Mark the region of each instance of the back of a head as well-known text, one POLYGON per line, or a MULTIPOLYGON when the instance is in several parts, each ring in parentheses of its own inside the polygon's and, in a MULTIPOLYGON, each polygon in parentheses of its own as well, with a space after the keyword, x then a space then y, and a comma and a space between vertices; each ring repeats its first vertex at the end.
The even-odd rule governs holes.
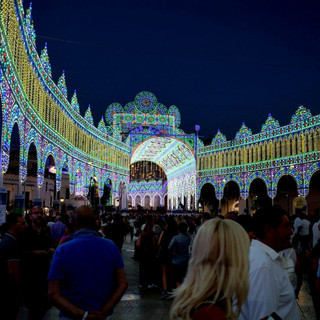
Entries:
POLYGON ((249 215, 239 215, 236 220, 246 231, 248 233, 253 231, 253 217, 249 215))
POLYGON ((16 224, 17 224, 18 220, 18 218, 20 215, 13 213, 9 213, 6 217, 6 221, 2 228, 4 232, 7 232, 11 227, 12 226, 16 224))
POLYGON ((90 229, 95 230, 96 228, 95 218, 93 212, 91 208, 85 205, 83 205, 74 210, 73 218, 74 224, 76 229, 90 229))
POLYGON ((114 214, 113 218, 115 223, 116 221, 117 223, 122 221, 123 219, 122 215, 119 213, 115 213, 117 214, 114 214))
POLYGON ((178 229, 180 233, 186 233, 188 228, 187 224, 185 222, 181 222, 178 226, 178 229))
POLYGON ((14 213, 11 213, 7 215, 6 218, 6 222, 8 225, 9 226, 13 224, 16 224, 18 220, 19 215, 14 213))
POLYGON ((265 236, 265 226, 269 226, 273 228, 278 228, 281 224, 283 215, 287 215, 286 211, 280 207, 274 206, 267 206, 258 210, 253 217, 253 232, 258 239, 263 239, 265 236))
POLYGON ((213 303, 219 302, 223 304, 227 318, 232 317, 234 313, 232 306, 235 301, 239 313, 241 305, 247 297, 249 286, 249 249, 250 243, 248 235, 241 225, 234 221, 215 218, 204 223, 198 231, 193 243, 192 251, 192 255, 189 263, 188 272, 184 282, 178 290, 177 298, 172 309, 172 315, 182 312, 185 316, 202 301, 210 299, 213 303))
POLYGON ((248 255, 250 243, 248 235, 242 226, 238 223, 232 220, 216 218, 214 218, 203 224, 199 230, 194 240, 192 254, 192 259, 195 264, 212 264, 219 268, 226 264, 230 267, 238 265, 242 259, 243 254, 248 255))
POLYGON ((204 220, 208 220, 211 219, 210 213, 206 212, 205 211, 202 215, 202 217, 204 220))

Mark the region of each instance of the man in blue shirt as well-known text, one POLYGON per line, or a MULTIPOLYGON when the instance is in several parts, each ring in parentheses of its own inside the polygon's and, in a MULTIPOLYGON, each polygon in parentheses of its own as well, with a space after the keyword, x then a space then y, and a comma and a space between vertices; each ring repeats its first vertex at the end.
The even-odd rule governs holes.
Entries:
POLYGON ((59 246, 55 252, 48 277, 49 283, 48 295, 54 303, 61 311, 61 319, 96 319, 100 320, 105 319, 112 314, 113 309, 120 300, 128 285, 126 279, 122 257, 118 249, 112 241, 98 237, 96 231, 96 226, 94 216, 92 210, 86 206, 81 206, 75 210, 73 218, 75 229, 76 231, 71 240, 59 246))
POLYGON ((169 250, 171 250, 173 256, 172 261, 174 272, 175 279, 177 288, 182 283, 187 271, 190 254, 189 252, 191 241, 190 237, 187 233, 187 224, 183 222, 178 225, 179 234, 173 237, 168 247, 169 250))

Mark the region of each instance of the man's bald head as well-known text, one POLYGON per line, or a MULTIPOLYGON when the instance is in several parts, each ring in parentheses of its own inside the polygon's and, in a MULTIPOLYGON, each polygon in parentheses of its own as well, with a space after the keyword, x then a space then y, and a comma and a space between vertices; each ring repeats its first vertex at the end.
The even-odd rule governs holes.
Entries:
POLYGON ((93 212, 91 208, 85 205, 83 205, 79 207, 74 211, 73 219, 76 229, 90 229, 94 230, 96 229, 95 218, 93 212))

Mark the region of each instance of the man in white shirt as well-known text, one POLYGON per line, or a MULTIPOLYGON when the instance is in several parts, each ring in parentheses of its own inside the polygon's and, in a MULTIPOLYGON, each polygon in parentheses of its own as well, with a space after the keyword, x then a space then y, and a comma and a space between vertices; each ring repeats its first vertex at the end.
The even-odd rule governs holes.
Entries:
POLYGON ((313 240, 313 247, 317 244, 319 239, 320 239, 320 219, 318 222, 314 223, 313 228, 312 226, 313 240))
POLYGON ((300 240, 301 245, 302 253, 304 253, 309 249, 310 243, 310 222, 307 215, 304 212, 302 215, 302 222, 300 236, 301 239, 300 240))
POLYGON ((278 252, 289 247, 292 230, 286 213, 283 209, 275 207, 266 207, 258 211, 254 217, 254 230, 257 240, 252 240, 250 248, 250 269, 249 273, 250 287, 249 294, 247 300, 243 306, 239 320, 259 320, 271 315, 274 311, 284 320, 298 320, 300 317, 295 297, 294 291, 289 280, 288 276, 282 266, 282 259, 278 252))
POLYGON ((294 231, 294 236, 295 236, 299 235, 302 227, 301 211, 297 210, 297 217, 295 218, 293 228, 294 228, 293 233, 294 231))

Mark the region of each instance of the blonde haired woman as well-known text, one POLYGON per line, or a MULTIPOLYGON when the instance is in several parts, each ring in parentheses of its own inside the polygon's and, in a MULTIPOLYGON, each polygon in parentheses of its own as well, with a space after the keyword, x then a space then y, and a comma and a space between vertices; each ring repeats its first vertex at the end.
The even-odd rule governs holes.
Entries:
POLYGON ((223 220, 219 218, 215 218, 202 225, 194 239, 191 258, 189 262, 187 275, 183 283, 175 292, 175 298, 170 311, 171 319, 190 319, 194 320, 201 319, 228 320, 237 319, 240 314, 242 305, 245 301, 247 297, 249 288, 249 281, 248 277, 249 269, 249 249, 250 243, 248 235, 244 229, 237 222, 230 220, 223 220))

